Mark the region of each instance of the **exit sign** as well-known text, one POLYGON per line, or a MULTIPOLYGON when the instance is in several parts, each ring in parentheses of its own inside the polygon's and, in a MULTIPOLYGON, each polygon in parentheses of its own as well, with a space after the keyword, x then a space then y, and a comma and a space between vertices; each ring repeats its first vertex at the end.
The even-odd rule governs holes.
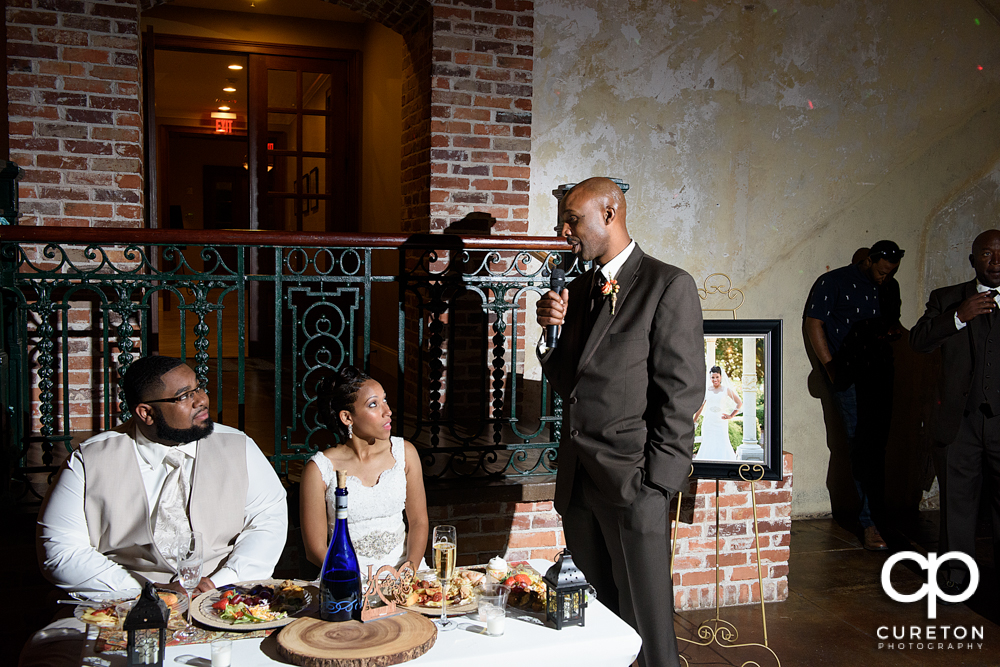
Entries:
POLYGON ((233 121, 230 119, 216 119, 216 132, 224 134, 231 134, 232 132, 233 121))

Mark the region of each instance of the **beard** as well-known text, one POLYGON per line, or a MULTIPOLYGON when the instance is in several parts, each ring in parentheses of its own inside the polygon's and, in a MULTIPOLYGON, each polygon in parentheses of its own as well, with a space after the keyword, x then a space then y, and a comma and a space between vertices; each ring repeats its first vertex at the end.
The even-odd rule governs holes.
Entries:
POLYGON ((159 442, 166 442, 187 443, 199 440, 207 436, 213 432, 214 428, 214 423, 209 416, 202 425, 181 429, 174 428, 166 425, 161 417, 154 422, 155 433, 159 442))

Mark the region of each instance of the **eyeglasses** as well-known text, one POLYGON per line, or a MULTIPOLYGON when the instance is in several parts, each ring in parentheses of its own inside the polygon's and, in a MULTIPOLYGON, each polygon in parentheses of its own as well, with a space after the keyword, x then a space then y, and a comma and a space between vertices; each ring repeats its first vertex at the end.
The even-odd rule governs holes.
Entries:
POLYGON ((164 403, 183 403, 191 401, 198 394, 203 394, 207 396, 210 392, 204 387, 200 386, 197 388, 186 392, 176 397, 150 400, 143 401, 141 402, 147 404, 164 403))
POLYGON ((884 259, 893 264, 898 263, 905 254, 905 250, 901 249, 882 250, 870 253, 868 257, 874 262, 880 259, 884 259))

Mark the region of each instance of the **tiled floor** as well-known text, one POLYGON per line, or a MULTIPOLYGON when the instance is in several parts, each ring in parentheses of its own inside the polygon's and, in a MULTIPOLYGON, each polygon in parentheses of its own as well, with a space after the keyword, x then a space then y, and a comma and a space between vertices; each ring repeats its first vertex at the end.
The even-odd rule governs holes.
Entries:
MULTIPOLYGON (((882 626, 927 626, 925 601, 907 604, 892 601, 881 588, 880 572, 890 552, 868 552, 860 548, 856 537, 831 519, 793 520, 788 601, 766 605, 768 650, 751 646, 722 648, 718 643, 703 647, 681 642, 682 653, 692 665, 746 665, 798 667, 829 666, 869 667, 925 665, 974 666, 1000 665, 1000 606, 997 602, 991 567, 986 571, 978 594, 965 604, 939 608, 935 626, 983 627, 982 648, 956 650, 917 648, 895 649, 879 648, 878 629, 882 626)), ((5 563, 9 586, 5 599, 16 608, 0 626, 0 665, 14 664, 14 659, 29 634, 52 618, 59 593, 39 576, 34 553, 34 516, 27 514, 8 516, 8 537, 0 546, 0 562, 5 563)), ((719 617, 735 626, 740 634, 733 644, 764 643, 759 606, 723 608, 719 617)), ((936 530, 933 513, 926 513, 905 532, 912 548, 923 551, 935 548, 936 530)), ((715 609, 676 615, 678 637, 697 641, 697 624, 716 617, 715 609)), ((893 580, 898 591, 916 591, 926 579, 902 563, 893 569, 893 580)), ((989 544, 981 540, 980 562, 990 562, 989 544)))
MULTIPOLYGON (((769 652, 759 647, 721 648, 718 643, 706 648, 680 644, 691 665, 742 665, 753 659, 760 665, 809 666, 851 666, 970 665, 983 666, 1000 664, 1000 610, 992 577, 992 567, 984 568, 984 580, 970 603, 938 608, 937 620, 927 621, 925 600, 909 604, 895 602, 883 591, 880 581, 882 567, 891 552, 868 552, 861 548, 856 537, 831 519, 793 520, 792 527, 788 601, 765 605, 769 652), (928 626, 983 627, 982 647, 949 650, 946 642, 935 641, 933 649, 912 647, 888 649, 877 635, 880 626, 924 627, 928 626)), ((764 643, 759 606, 721 609, 720 617, 738 627, 739 637, 734 643, 764 643)), ((936 547, 937 528, 934 513, 925 513, 906 531, 909 547, 923 553, 936 547)), ((893 586, 902 593, 915 592, 926 580, 926 574, 912 567, 912 562, 896 564, 892 572, 893 586)), ((678 636, 695 641, 697 624, 716 617, 714 611, 680 614, 676 625, 678 636)), ((980 562, 990 562, 991 554, 985 540, 981 540, 980 562)))

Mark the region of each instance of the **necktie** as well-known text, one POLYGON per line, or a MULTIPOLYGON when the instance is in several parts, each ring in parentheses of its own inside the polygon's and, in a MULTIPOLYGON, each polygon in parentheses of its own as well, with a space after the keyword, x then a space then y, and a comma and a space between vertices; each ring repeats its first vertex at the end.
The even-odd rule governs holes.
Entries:
POLYGON ((588 321, 588 331, 592 329, 595 322, 605 301, 605 297, 602 292, 603 288, 607 281, 603 273, 598 269, 595 276, 594 285, 591 295, 591 300, 588 321))
POLYGON ((185 454, 176 448, 171 448, 164 459, 164 464, 172 467, 165 480, 155 514, 154 541, 161 550, 174 542, 182 534, 191 530, 187 512, 189 492, 189 483, 184 472, 184 464, 185 454))

